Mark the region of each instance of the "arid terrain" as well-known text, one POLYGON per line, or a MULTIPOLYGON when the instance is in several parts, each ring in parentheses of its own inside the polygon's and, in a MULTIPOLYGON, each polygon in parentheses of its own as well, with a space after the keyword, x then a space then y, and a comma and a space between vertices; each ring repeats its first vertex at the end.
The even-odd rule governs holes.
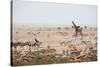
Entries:
POLYGON ((11 40, 12 48, 11 46, 12 52, 12 64, 15 65, 20 65, 39 64, 46 64, 63 63, 68 63, 77 62, 81 62, 96 61, 97 59, 97 29, 94 27, 88 27, 84 28, 83 26, 82 34, 83 32, 83 36, 78 35, 76 38, 74 28, 70 27, 37 27, 31 26, 33 27, 24 26, 20 26, 22 27, 13 27, 12 34, 12 42, 11 40))

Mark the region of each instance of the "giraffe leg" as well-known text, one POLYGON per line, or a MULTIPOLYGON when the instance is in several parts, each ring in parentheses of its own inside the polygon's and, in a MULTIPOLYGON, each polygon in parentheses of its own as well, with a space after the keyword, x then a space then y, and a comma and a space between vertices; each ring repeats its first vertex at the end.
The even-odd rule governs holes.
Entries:
POLYGON ((80 33, 82 39, 83 38, 82 29, 80 29, 80 33))
POLYGON ((76 29, 75 31, 75 35, 77 38, 77 35, 78 31, 76 29))
POLYGON ((82 31, 80 31, 80 35, 82 36, 82 31))

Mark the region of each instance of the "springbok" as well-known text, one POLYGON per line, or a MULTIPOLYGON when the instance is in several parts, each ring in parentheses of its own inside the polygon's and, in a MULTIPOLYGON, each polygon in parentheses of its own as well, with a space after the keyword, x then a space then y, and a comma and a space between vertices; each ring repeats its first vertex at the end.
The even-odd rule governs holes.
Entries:
POLYGON ((41 42, 35 38, 35 43, 32 44, 32 48, 33 46, 37 47, 35 46, 39 47, 41 47, 39 46, 43 43, 41 42))

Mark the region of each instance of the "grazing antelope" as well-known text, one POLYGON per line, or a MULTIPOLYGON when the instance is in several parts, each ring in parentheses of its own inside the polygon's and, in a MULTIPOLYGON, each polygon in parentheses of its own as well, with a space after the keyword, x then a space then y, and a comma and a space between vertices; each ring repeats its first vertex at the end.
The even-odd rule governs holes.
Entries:
POLYGON ((31 33, 34 34, 32 35, 37 37, 37 35, 40 35, 40 32, 34 33, 35 32, 31 33))
POLYGON ((34 42, 32 46, 34 46, 37 47, 35 46, 39 47, 41 46, 39 45, 43 43, 41 42, 35 38, 35 44, 34 42))

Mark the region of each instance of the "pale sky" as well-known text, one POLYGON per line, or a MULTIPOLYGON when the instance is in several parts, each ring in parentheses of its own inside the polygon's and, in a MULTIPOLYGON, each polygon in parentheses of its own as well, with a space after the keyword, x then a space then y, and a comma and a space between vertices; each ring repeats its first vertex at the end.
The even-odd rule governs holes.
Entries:
POLYGON ((82 5, 68 4, 52 3, 41 2, 25 1, 20 1, 14 0, 13 5, 13 23, 24 24, 29 24, 27 23, 39 26, 41 25, 42 26, 54 26, 58 25, 56 26, 67 25, 65 26, 70 25, 72 25, 72 23, 70 22, 75 21, 76 24, 81 25, 85 25, 96 26, 97 24, 97 6, 93 5, 82 5))

